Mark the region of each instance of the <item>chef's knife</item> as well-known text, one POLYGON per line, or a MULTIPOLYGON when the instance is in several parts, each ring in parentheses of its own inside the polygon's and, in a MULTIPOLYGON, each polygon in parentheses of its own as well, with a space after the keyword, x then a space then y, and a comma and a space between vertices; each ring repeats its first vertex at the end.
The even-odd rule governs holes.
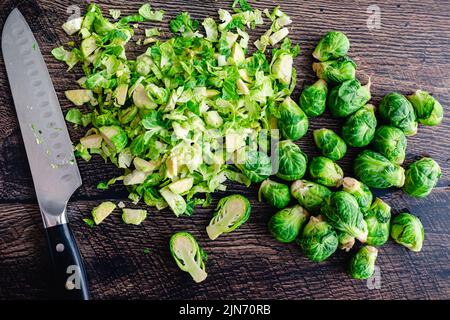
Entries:
POLYGON ((10 14, 5 23, 2 35, 2 50, 11 89, 39 205, 45 229, 50 255, 54 269, 55 299, 89 299, 89 295, 87 279, 81 256, 72 233, 68 225, 66 210, 67 203, 73 193, 82 183, 79 171, 74 156, 71 142, 57 96, 47 68, 35 38, 26 21, 18 9, 14 9, 10 14))

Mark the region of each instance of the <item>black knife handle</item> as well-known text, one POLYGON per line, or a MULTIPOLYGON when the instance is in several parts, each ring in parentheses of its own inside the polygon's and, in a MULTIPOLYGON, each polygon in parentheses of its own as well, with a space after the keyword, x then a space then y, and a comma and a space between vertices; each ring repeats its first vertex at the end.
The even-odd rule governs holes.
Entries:
POLYGON ((53 267, 54 293, 54 299, 61 300, 89 300, 90 298, 86 273, 79 250, 71 230, 67 224, 62 224, 45 229, 48 245, 49 252, 53 267))

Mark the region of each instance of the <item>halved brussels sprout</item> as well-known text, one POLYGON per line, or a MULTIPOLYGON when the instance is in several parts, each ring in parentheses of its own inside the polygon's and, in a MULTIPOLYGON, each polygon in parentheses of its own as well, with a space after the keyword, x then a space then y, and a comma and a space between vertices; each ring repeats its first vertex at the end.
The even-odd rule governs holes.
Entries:
POLYGON ((393 240, 411 250, 417 252, 421 251, 424 239, 424 231, 423 226, 420 220, 416 217, 408 213, 400 213, 392 219, 391 224, 391 229, 390 234, 393 240))
POLYGON ((399 188, 403 186, 405 181, 405 174, 404 169, 400 166, 391 162, 379 153, 369 150, 365 150, 356 157, 354 164, 354 171, 359 180, 363 182, 368 186, 373 188, 384 189, 389 188, 394 186, 399 188))
POLYGON ((318 148, 324 156, 334 161, 342 159, 345 155, 347 151, 347 146, 344 140, 341 138, 332 130, 323 128, 324 129, 314 130, 313 135, 315 143, 318 148))
POLYGON ((346 232, 339 231, 338 234, 338 245, 339 249, 346 251, 344 252, 349 252, 353 247, 355 243, 355 237, 346 233, 346 232))
POLYGON ((298 200, 299 204, 304 207, 308 210, 317 211, 327 196, 329 196, 332 192, 326 187, 316 183, 304 180, 299 180, 292 183, 291 188, 291 194, 294 198, 298 200))
POLYGON ((367 240, 367 233, 368 235, 367 225, 363 218, 363 215, 355 198, 351 194, 344 191, 337 191, 326 198, 321 208, 321 212, 329 223, 338 230, 356 238, 363 243, 367 240))
POLYGON ((316 74, 319 79, 322 79, 329 83, 336 84, 341 83, 345 81, 355 79, 356 69, 356 64, 350 57, 344 56, 346 57, 341 57, 335 60, 331 60, 323 62, 317 63, 313 63, 313 70, 316 74))
POLYGON ((289 187, 284 184, 280 183, 268 179, 263 181, 259 189, 258 196, 259 201, 261 201, 262 197, 272 206, 279 209, 285 208, 289 204, 290 200, 290 194, 289 187))
POLYGON ((231 195, 220 200, 214 214, 212 219, 206 229, 208 235, 211 240, 215 239, 223 233, 228 233, 236 229, 249 219, 251 209, 250 202, 244 196, 238 195, 231 195))
POLYGON ((393 92, 386 95, 381 101, 379 107, 379 113, 382 118, 390 125, 396 127, 400 129, 404 132, 406 136, 411 136, 416 134, 418 126, 414 109, 411 103, 402 95, 395 92, 393 92))
POLYGON ((335 87, 331 90, 329 95, 327 99, 327 104, 333 116, 338 117, 345 117, 350 115, 355 112, 361 108, 371 99, 370 86, 370 82, 363 87, 357 79, 356 79, 346 81, 335 87))
POLYGON ((368 235, 366 244, 374 246, 380 246, 387 242, 389 237, 390 229, 391 207, 379 198, 376 198, 369 210, 365 215, 365 220, 367 224, 368 228, 368 235))
POLYGON ((320 40, 318 44, 313 53, 314 58, 320 61, 326 61, 331 59, 335 59, 346 55, 350 47, 350 43, 347 37, 344 33, 336 31, 330 31, 320 40))
POLYGON ((245 161, 242 163, 236 163, 236 167, 246 176, 254 183, 258 183, 268 178, 272 173, 272 165, 270 157, 266 154, 260 151, 252 150, 246 152, 244 156, 245 161))
POLYGON ((415 93, 407 97, 413 106, 414 110, 415 110, 418 121, 424 125, 433 126, 437 125, 441 123, 443 118, 443 108, 441 104, 432 96, 428 92, 420 90, 417 90, 415 93))
POLYGON ((403 189, 407 194, 414 197, 421 198, 428 196, 436 185, 438 181, 442 174, 440 166, 431 158, 422 158, 409 166, 405 173, 405 183, 403 189))
POLYGON ((372 203, 373 197, 371 192, 369 188, 363 183, 353 178, 349 177, 345 177, 342 182, 343 191, 347 192, 353 195, 357 201, 361 211, 364 213, 369 209, 372 203))
POLYGON ((308 119, 306 115, 298 105, 288 96, 279 106, 278 110, 279 114, 278 121, 278 126, 280 130, 283 137, 290 140, 295 141, 299 139, 305 135, 307 131, 309 124, 308 119))
POLYGON ((315 262, 320 262, 325 260, 335 252, 338 246, 338 236, 332 226, 323 220, 322 216, 316 216, 318 217, 311 216, 309 221, 304 228, 301 236, 297 238, 297 242, 301 247, 306 257, 315 262))
POLYGON ((118 153, 124 149, 127 145, 128 141, 128 138, 126 133, 121 127, 117 126, 104 126, 99 128, 99 130, 107 144, 112 148, 113 148, 116 153, 118 153))
POLYGON ((352 259, 350 263, 349 272, 351 276, 355 279, 366 279, 370 278, 373 274, 375 269, 375 263, 378 255, 378 251, 375 247, 369 246, 364 246, 358 251, 352 259))
POLYGON ((343 171, 339 165, 338 165, 330 159, 325 157, 319 156, 312 159, 309 165, 309 173, 314 182, 316 182, 328 187, 337 187, 340 183, 343 178, 343 171))
POLYGON ((342 135, 345 141, 350 145, 354 147, 363 147, 368 145, 372 140, 374 136, 377 124, 377 120, 375 116, 375 107, 368 103, 365 107, 359 110, 348 118, 345 122, 342 129, 342 135))
POLYGON ((389 126, 381 126, 376 129, 374 137, 372 141, 372 145, 373 149, 381 154, 385 157, 392 162, 401 165, 404 161, 406 153, 407 141, 406 137, 402 130, 395 127, 389 126))
POLYGON ((270 231, 275 238, 277 240, 283 243, 289 243, 295 240, 305 224, 309 218, 309 213, 299 205, 290 208, 286 208, 274 214, 269 221, 268 225, 270 231))
POLYGON ((176 263, 181 270, 188 272, 196 283, 204 281, 207 276, 205 269, 205 261, 207 260, 207 256, 198 244, 195 238, 189 232, 177 232, 170 239, 170 251, 176 263))
POLYGON ((325 111, 326 105, 326 101, 328 90, 327 84, 324 80, 320 79, 312 85, 307 87, 303 90, 299 101, 300 107, 308 117, 315 117, 321 115, 325 111))
POLYGON ((284 180, 289 181, 293 181, 299 179, 303 177, 306 171, 308 159, 306 154, 302 152, 299 146, 289 140, 285 140, 278 143, 278 152, 279 160, 278 171, 276 176, 284 180))

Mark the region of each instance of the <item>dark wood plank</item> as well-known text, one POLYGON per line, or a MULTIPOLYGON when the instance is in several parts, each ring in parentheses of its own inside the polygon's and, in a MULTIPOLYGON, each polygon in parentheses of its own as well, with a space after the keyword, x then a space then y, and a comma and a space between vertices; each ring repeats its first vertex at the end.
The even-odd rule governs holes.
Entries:
MULTIPOLYGON (((443 124, 435 129, 421 126, 417 135, 408 139, 408 163, 420 155, 430 155, 442 166, 443 175, 438 188, 425 200, 414 200, 397 191, 381 193, 396 210, 408 209, 421 218, 426 230, 426 240, 423 252, 414 254, 392 243, 382 248, 378 262, 382 273, 382 284, 380 290, 368 290, 365 282, 353 281, 344 272, 349 255, 339 253, 323 264, 313 264, 306 260, 295 245, 282 245, 275 243, 266 230, 266 223, 273 211, 256 201, 256 186, 249 189, 231 184, 229 192, 241 192, 251 199, 254 210, 250 221, 238 231, 213 242, 207 240, 204 230, 213 208, 199 209, 192 218, 176 218, 169 212, 152 210, 149 218, 140 228, 122 225, 118 214, 97 229, 88 229, 81 220, 102 199, 126 199, 123 187, 100 193, 95 187, 99 181, 118 175, 120 171, 96 158, 90 162, 78 161, 84 183, 69 205, 70 217, 89 271, 94 298, 190 298, 194 299, 217 298, 278 298, 282 299, 321 298, 403 298, 450 298, 449 241, 450 222, 448 218, 450 173, 450 122, 446 116, 443 124), (184 229, 193 232, 209 254, 208 270, 211 275, 203 285, 195 285, 182 273, 178 271, 168 252, 167 241, 172 233, 184 229), (151 254, 142 253, 145 247, 150 248, 151 254)), ((449 1, 377 1, 381 11, 381 30, 368 30, 367 25, 369 1, 302 1, 288 0, 281 3, 282 7, 294 20, 291 38, 302 46, 302 53, 296 60, 299 83, 294 95, 297 100, 302 87, 314 81, 311 53, 318 40, 327 30, 338 29, 346 32, 352 43, 351 55, 358 62, 360 76, 371 75, 373 99, 376 106, 384 94, 394 90, 407 94, 418 88, 426 89, 436 95, 448 113, 450 80, 448 76, 450 53, 449 1)), ((0 274, 10 275, 0 279, 0 298, 47 297, 46 258, 41 224, 31 179, 2 59, 0 54, 0 234, 0 274)), ((85 1, 49 0, 5 0, 0 5, 0 27, 12 8, 18 5, 30 22, 51 73, 63 110, 67 110, 70 106, 62 91, 73 87, 81 72, 65 73, 65 66, 51 58, 51 49, 68 41, 60 26, 68 17, 67 6, 74 4, 84 8, 85 1)), ((197 19, 215 15, 218 9, 228 7, 231 1, 152 1, 153 7, 166 9, 168 17, 173 17, 181 10, 187 10, 197 19)), ((326 114, 311 121, 310 133, 298 143, 311 157, 318 154, 311 140, 311 130, 323 127, 339 129, 340 122, 326 114)), ((135 1, 97 1, 104 9, 119 8, 126 14, 134 13, 143 2, 135 1)), ((347 175, 352 175, 351 163, 358 150, 353 148, 341 163, 347 175)), ((275 1, 264 0, 253 5, 260 8, 273 7, 275 1)), ((72 140, 79 138, 83 130, 70 127, 72 140)), ((145 49, 130 45, 130 57, 145 49)), ((168 35, 167 23, 157 24, 168 35)), ((261 34, 264 29, 257 29, 255 35, 261 34)), ((223 194, 216 194, 215 201, 223 194)))

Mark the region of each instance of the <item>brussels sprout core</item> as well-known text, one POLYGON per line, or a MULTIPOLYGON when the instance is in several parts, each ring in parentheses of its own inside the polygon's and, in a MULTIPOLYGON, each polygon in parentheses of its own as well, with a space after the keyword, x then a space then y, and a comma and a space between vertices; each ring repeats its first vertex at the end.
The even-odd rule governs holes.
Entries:
POLYGON ((421 198, 428 196, 436 185, 438 181, 442 174, 440 166, 431 158, 423 158, 413 163, 412 163, 406 171, 405 176, 405 184, 402 190, 409 195, 414 197, 421 198))
POLYGON ((197 242, 193 236, 187 232, 178 232, 171 237, 170 242, 170 250, 173 257, 180 269, 190 274, 195 282, 199 283, 205 280, 208 274, 205 271, 205 267, 204 260, 206 260, 206 255, 203 251, 199 246, 197 242))
POLYGON ((339 244, 338 246, 340 249, 345 251, 348 252, 352 249, 355 243, 355 237, 348 234, 344 232, 339 232, 338 237, 339 244))
POLYGON ((288 243, 294 241, 297 237, 302 228, 309 218, 309 213, 299 205, 289 208, 284 209, 274 214, 269 221, 269 229, 272 234, 275 238, 277 240, 284 243, 288 243))
POLYGON ((369 246, 365 246, 360 249, 352 259, 350 263, 349 272, 351 276, 355 279, 366 279, 370 278, 373 274, 375 269, 375 263, 378 255, 378 251, 375 247, 369 246))
POLYGON ((249 201, 244 197, 240 195, 231 195, 220 200, 213 217, 206 229, 208 235, 211 240, 214 240, 223 233, 228 233, 236 229, 244 223, 246 222, 250 215, 250 211, 251 209, 249 201))
POLYGON ((285 207, 289 204, 290 200, 290 194, 289 187, 284 184, 273 181, 267 178, 261 185, 259 189, 258 196, 260 202, 262 197, 272 206, 276 208, 281 209, 285 207))
POLYGON ((421 251, 424 239, 424 231, 423 226, 420 220, 416 217, 408 213, 400 213, 399 215, 395 216, 392 220, 390 233, 393 240, 411 250, 417 252, 421 251))

